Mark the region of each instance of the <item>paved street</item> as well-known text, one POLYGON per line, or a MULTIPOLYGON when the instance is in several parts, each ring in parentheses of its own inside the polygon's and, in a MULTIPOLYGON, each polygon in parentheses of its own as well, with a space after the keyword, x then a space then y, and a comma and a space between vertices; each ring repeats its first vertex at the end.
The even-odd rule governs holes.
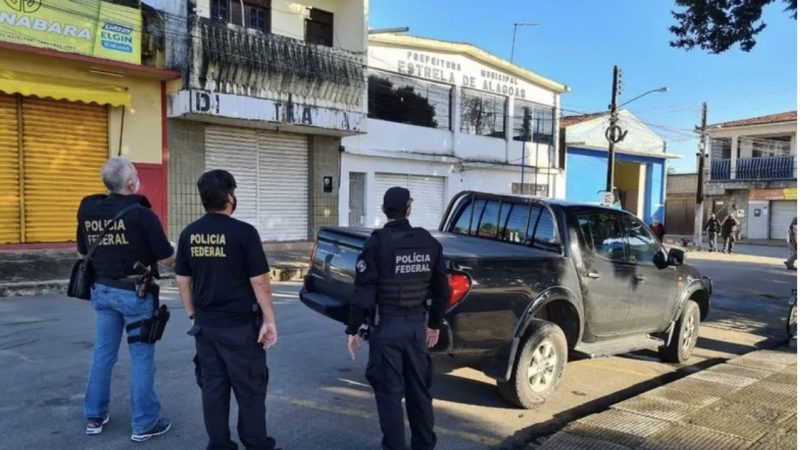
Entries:
MULTIPOLYGON (((495 393, 493 383, 475 370, 450 368, 446 359, 435 362, 440 372, 433 382, 441 449, 474 449, 503 446, 513 447, 536 435, 549 434, 573 420, 693 372, 757 348, 774 346, 782 337, 788 291, 795 284, 796 274, 782 267, 783 248, 742 248, 737 256, 690 252, 688 260, 716 280, 711 316, 703 328, 695 357, 685 366, 661 364, 652 353, 570 362, 560 389, 553 401, 534 411, 511 409, 495 393)), ((173 432, 139 446, 129 442, 128 385, 129 360, 124 344, 114 378, 111 421, 102 436, 83 436, 82 399, 94 331, 93 316, 87 303, 59 297, 0 298, 0 384, 6 388, 0 394, 0 433, 8 437, 3 448, 80 448, 95 449, 140 448, 201 448, 205 443, 199 392, 192 373, 193 342, 184 332, 190 327, 173 290, 164 300, 175 311, 163 341, 158 344, 157 357, 158 368, 157 381, 164 413, 175 421, 173 432)), ((342 327, 302 306, 296 298, 298 283, 280 283, 275 288, 280 337, 277 347, 270 353, 269 428, 282 446, 291 449, 363 449, 379 447, 379 429, 370 390, 363 376, 367 353, 363 348, 355 364, 347 360, 342 327)))

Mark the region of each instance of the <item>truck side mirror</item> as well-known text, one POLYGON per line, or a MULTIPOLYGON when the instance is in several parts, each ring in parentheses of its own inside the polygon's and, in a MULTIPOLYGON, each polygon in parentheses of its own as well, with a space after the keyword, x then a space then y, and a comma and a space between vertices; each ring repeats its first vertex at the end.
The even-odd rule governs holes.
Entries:
POLYGON ((665 268, 669 265, 668 261, 668 257, 664 252, 659 250, 655 255, 653 259, 653 262, 656 267, 661 270, 665 268))
POLYGON ((684 264, 685 256, 684 251, 672 247, 669 251, 667 258, 668 264, 675 266, 680 266, 684 264))

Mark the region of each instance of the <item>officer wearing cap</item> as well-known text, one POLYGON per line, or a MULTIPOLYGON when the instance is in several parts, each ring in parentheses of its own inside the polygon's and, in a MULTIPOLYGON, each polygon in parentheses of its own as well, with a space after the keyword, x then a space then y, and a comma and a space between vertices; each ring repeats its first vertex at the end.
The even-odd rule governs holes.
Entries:
MULTIPOLYGON (((113 368, 117 359, 123 328, 152 317, 154 309, 153 293, 147 294, 146 298, 139 298, 136 292, 135 279, 137 263, 149 267, 152 272, 157 272, 157 261, 167 265, 173 265, 173 249, 165 234, 157 216, 150 209, 150 205, 146 198, 138 194, 140 184, 136 168, 127 158, 117 157, 108 160, 101 170, 102 179, 110 194, 89 195, 82 200, 78 212, 77 249, 82 258, 92 251, 91 262, 95 275, 95 282, 91 290, 91 303, 96 312, 96 336, 84 402, 84 412, 87 420, 86 435, 99 435, 109 420, 110 388, 113 368)), ((160 404, 154 386, 155 367, 154 358, 155 344, 137 341, 141 328, 132 328, 128 335, 131 364, 131 390, 132 428, 131 441, 140 442, 167 432, 171 426, 170 420, 160 417, 160 404)))
POLYGON ((372 310, 369 356, 366 377, 374 390, 383 437, 382 448, 389 450, 406 448, 404 417, 402 401, 405 397, 411 431, 411 449, 433 449, 436 443, 432 398, 429 391, 432 379, 432 368, 428 349, 436 345, 446 305, 450 292, 441 245, 424 229, 411 227, 408 220, 412 200, 408 190, 400 187, 392 187, 385 194, 382 208, 389 221, 382 229, 376 230, 366 242, 356 264, 355 291, 352 298, 347 333, 350 358, 355 360, 355 350, 361 345, 357 332, 372 310))
POLYGON ((177 255, 176 277, 183 303, 193 325, 189 334, 195 337, 197 379, 202 391, 204 421, 209 440, 207 450, 237 449, 237 444, 232 441, 228 424, 231 389, 235 394, 239 410, 238 437, 247 450, 273 450, 276 442, 267 435, 265 402, 268 379, 265 351, 276 343, 277 337, 268 265, 259 234, 253 226, 231 217, 236 208, 235 179, 228 171, 214 170, 202 174, 197 183, 202 203, 207 214, 187 227, 180 236, 177 255))

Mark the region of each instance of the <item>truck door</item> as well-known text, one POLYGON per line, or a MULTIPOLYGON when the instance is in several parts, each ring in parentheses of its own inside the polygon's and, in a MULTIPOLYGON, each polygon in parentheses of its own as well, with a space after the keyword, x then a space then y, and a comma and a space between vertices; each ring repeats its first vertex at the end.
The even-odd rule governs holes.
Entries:
POLYGON ((622 220, 626 236, 626 251, 629 261, 634 267, 634 280, 632 300, 632 307, 629 314, 629 320, 638 330, 647 331, 663 331, 669 324, 668 314, 672 311, 677 293, 677 272, 675 266, 659 267, 655 265, 655 258, 658 253, 664 251, 658 241, 641 221, 631 216, 625 216, 622 220))
POLYGON ((629 263, 626 254, 625 237, 620 219, 622 215, 612 212, 592 212, 578 215, 578 222, 583 239, 581 246, 584 270, 581 274, 581 285, 586 318, 586 328, 592 335, 601 337, 622 334, 632 330, 628 318, 632 304, 633 280, 635 266, 629 263))

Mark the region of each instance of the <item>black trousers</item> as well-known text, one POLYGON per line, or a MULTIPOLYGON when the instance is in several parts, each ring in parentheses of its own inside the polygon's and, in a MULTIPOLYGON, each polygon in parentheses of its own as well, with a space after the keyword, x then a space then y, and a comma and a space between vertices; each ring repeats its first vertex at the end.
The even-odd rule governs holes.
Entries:
POLYGON ((267 436, 266 421, 266 393, 268 381, 268 370, 266 364, 266 352, 257 341, 257 331, 254 324, 244 326, 227 328, 200 327, 196 326, 189 332, 195 336, 197 356, 198 382, 201 387, 205 427, 209 438, 207 450, 237 450, 237 445, 231 439, 228 423, 229 419, 230 395, 233 389, 239 409, 238 424, 237 428, 239 437, 245 448, 249 450, 273 450, 275 441, 267 436))
POLYGON ((406 449, 404 413, 402 406, 402 398, 406 399, 406 409, 411 431, 411 445, 413 450, 434 449, 437 440, 434 430, 434 417, 431 396, 429 390, 432 379, 432 366, 426 343, 426 323, 424 313, 404 316, 382 316, 380 326, 372 329, 369 344, 369 361, 366 372, 367 378, 374 390, 383 437, 382 448, 386 450, 395 450, 406 449))

